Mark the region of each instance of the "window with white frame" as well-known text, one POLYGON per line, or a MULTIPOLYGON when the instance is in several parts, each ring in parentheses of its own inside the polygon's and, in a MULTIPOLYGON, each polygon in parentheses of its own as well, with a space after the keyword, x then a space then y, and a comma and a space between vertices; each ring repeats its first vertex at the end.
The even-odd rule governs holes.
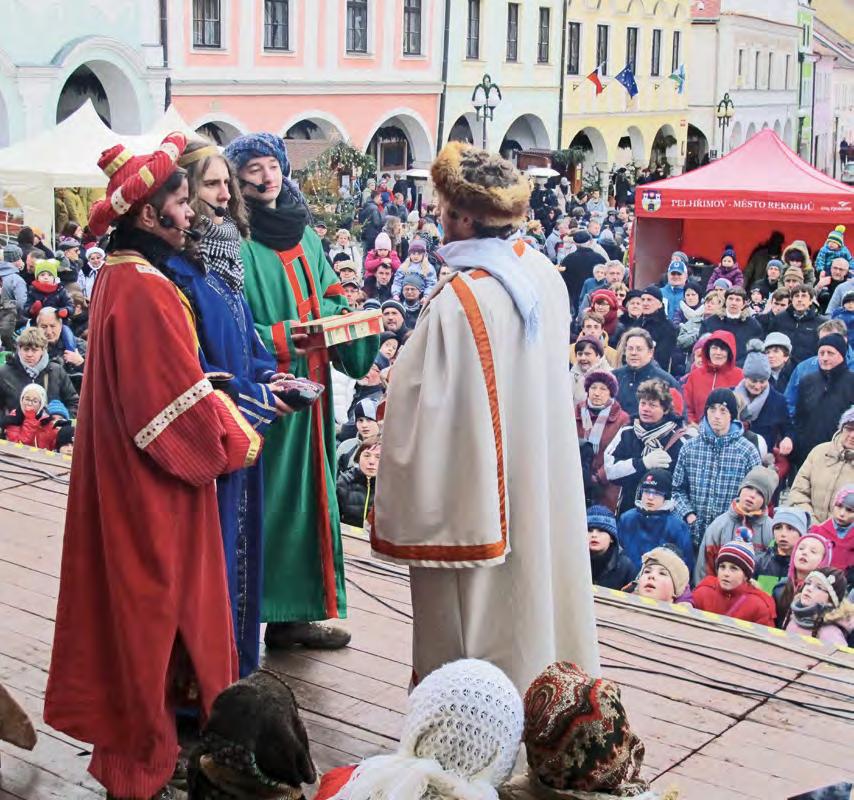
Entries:
POLYGON ((422 4, 421 0, 404 0, 404 20, 403 43, 403 51, 404 55, 422 55, 422 4))
POLYGON ((193 0, 193 46, 199 48, 221 48, 222 9, 220 0, 193 0))
POLYGON ((346 9, 346 49, 348 53, 368 53, 368 0, 347 0, 346 9))
POLYGON ((264 48, 267 50, 286 51, 290 50, 290 0, 264 0, 264 48))
POLYGON ((538 63, 543 64, 549 63, 550 59, 550 37, 551 9, 547 7, 539 7, 539 14, 538 39, 538 55, 537 59, 538 63))
POLYGON ((512 2, 507 5, 507 30, 506 53, 506 60, 510 62, 514 62, 518 60, 518 43, 519 21, 519 3, 512 2))
POLYGON ((467 21, 466 59, 479 59, 480 27, 480 0, 468 0, 467 21))

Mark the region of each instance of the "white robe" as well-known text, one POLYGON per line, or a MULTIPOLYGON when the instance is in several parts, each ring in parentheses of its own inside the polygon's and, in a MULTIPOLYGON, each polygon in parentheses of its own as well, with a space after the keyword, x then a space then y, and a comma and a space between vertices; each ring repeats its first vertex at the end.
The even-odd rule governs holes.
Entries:
POLYGON ((556 660, 569 660, 597 675, 599 671, 583 490, 567 356, 570 322, 569 304, 562 278, 544 255, 523 247, 518 249, 519 266, 532 280, 539 300, 540 330, 536 343, 526 342, 523 322, 509 294, 497 280, 479 272, 458 272, 427 305, 392 371, 383 432, 383 444, 371 536, 375 556, 411 566, 414 625, 413 667, 418 680, 448 661, 464 657, 486 658, 504 670, 522 693, 541 670, 556 660))

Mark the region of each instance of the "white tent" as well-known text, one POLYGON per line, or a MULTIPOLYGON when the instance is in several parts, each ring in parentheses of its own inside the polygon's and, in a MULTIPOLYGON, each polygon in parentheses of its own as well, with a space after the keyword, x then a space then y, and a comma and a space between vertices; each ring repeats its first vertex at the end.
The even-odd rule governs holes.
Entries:
POLYGON ((45 131, 32 138, 0 150, 0 189, 14 195, 23 211, 25 224, 39 227, 46 231, 53 230, 54 208, 54 189, 66 187, 106 187, 107 178, 96 165, 102 151, 120 142, 136 153, 150 153, 169 132, 179 130, 190 136, 197 136, 171 105, 147 134, 133 136, 116 134, 103 123, 89 100, 85 104, 54 128, 45 131))

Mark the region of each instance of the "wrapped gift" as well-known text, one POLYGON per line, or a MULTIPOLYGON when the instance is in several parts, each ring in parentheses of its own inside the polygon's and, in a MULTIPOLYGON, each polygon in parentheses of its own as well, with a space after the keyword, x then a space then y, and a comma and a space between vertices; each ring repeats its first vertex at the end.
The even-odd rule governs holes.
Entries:
POLYGON ((291 327, 292 333, 303 333, 312 337, 323 336, 326 346, 330 347, 358 339, 382 333, 384 329, 381 310, 365 310, 325 317, 301 323, 293 323, 291 327))

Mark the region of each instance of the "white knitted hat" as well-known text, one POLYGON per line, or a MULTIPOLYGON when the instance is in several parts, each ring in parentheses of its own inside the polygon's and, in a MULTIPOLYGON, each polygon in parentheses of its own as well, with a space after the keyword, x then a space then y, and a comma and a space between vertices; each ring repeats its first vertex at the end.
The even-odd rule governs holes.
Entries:
POLYGON ((339 800, 363 800, 393 797, 419 798, 427 794, 471 800, 486 800, 497 797, 496 788, 508 778, 515 763, 523 731, 524 715, 522 700, 509 678, 498 668, 485 661, 466 659, 448 664, 428 675, 412 692, 398 750, 395 755, 369 758, 359 765, 350 780, 335 796, 339 800))

